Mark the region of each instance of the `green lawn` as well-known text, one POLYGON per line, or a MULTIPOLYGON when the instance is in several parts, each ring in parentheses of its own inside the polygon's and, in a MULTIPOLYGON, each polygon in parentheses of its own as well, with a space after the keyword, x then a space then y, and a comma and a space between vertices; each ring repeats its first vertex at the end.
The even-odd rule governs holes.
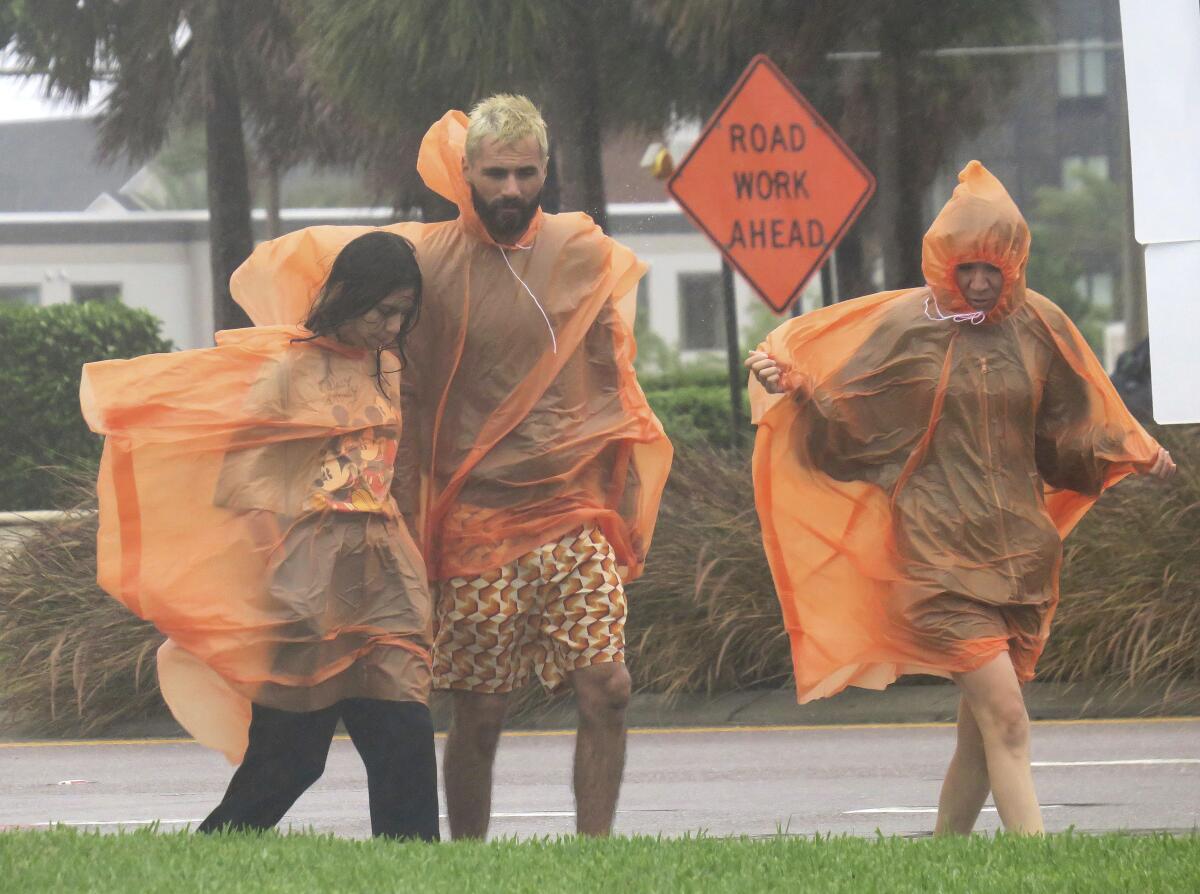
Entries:
POLYGON ((428 846, 305 835, 238 835, 208 838, 188 834, 141 831, 109 836, 61 829, 47 832, 0 832, 0 890, 9 891, 289 892, 338 891, 395 892, 602 892, 612 894, 648 891, 743 892, 987 892, 1195 892, 1200 890, 1200 837, 1058 835, 1041 840, 1013 839, 926 840, 835 838, 818 840, 784 837, 765 840, 701 838, 665 840, 638 838, 597 841, 570 839, 428 846))

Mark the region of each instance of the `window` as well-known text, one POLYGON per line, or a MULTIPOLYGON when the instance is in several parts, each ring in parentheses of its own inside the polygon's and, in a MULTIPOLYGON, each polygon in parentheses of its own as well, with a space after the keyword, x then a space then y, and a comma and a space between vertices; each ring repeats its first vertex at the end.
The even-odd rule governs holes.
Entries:
POLYGON ((1084 48, 1081 53, 1082 67, 1082 87, 1084 96, 1103 96, 1105 92, 1105 51, 1097 45, 1089 48, 1085 42, 1084 48))
POLYGON ((36 306, 40 304, 40 286, 36 284, 7 284, 0 286, 0 304, 23 304, 36 306))
POLYGON ((1103 96, 1106 90, 1105 75, 1106 62, 1103 41, 1099 39, 1091 39, 1083 41, 1065 42, 1060 45, 1058 56, 1058 68, 1059 96, 1065 98, 1092 97, 1103 96))
POLYGON ((1063 188, 1071 190, 1083 188, 1087 174, 1104 179, 1108 179, 1109 173, 1108 156, 1099 155, 1097 156, 1067 156, 1062 159, 1062 180, 1063 188))
POLYGON ((681 350, 709 350, 725 348, 721 274, 717 272, 683 273, 678 276, 680 316, 681 350))
POLYGON ((1096 272, 1083 275, 1076 281, 1076 289, 1079 294, 1088 298, 1093 308, 1110 313, 1113 309, 1114 295, 1114 277, 1112 273, 1106 272, 1096 272))
POLYGON ((120 301, 121 293, 121 285, 117 283, 108 283, 104 284, 78 284, 72 285, 72 298, 74 302, 79 304, 93 302, 115 303, 120 301))

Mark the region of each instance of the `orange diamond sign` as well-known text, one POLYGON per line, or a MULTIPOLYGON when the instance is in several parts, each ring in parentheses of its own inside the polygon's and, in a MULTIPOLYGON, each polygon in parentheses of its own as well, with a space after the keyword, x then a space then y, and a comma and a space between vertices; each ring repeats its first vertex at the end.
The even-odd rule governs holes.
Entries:
POLYGON ((756 56, 710 120, 666 187, 688 215, 776 312, 782 312, 792 303, 857 218, 875 190, 875 178, 767 56, 756 56))

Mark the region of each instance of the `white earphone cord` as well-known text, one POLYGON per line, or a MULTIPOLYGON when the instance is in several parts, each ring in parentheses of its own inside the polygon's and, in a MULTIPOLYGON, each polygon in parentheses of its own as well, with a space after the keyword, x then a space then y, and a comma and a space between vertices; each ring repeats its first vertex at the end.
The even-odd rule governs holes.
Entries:
MULTIPOLYGON (((530 295, 545 321, 551 337, 553 354, 557 354, 557 339, 552 325, 545 310, 536 296, 525 282, 517 273, 509 261, 507 254, 503 246, 498 246, 508 268, 513 276, 524 288, 526 292, 530 295)), ((520 245, 516 248, 522 248, 520 245)))
POLYGON ((925 316, 932 321, 939 321, 950 320, 957 323, 969 322, 973 325, 978 325, 984 322, 987 314, 983 311, 976 311, 969 313, 959 313, 947 315, 942 312, 932 292, 925 300, 924 309, 925 316), (930 313, 929 306, 931 299, 938 315, 934 316, 930 313))

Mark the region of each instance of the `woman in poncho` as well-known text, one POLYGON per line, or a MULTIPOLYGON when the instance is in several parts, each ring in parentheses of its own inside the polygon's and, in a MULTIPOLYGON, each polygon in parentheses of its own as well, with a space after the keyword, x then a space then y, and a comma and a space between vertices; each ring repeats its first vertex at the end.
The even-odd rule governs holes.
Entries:
POLYGON ((240 765, 221 804, 199 828, 271 828, 322 772, 337 720, 342 718, 366 766, 373 834, 436 840, 438 816, 432 723, 427 705, 430 686, 431 604, 421 558, 390 492, 399 435, 397 354, 418 315, 422 282, 412 246, 395 234, 373 232, 347 242, 335 259, 324 284, 270 303, 234 274, 233 292, 259 326, 218 333, 215 348, 86 365, 80 398, 88 425, 107 436, 99 481, 98 578, 102 587, 169 637, 157 656, 161 690, 170 708, 188 732, 240 765))
POLYGON ((908 672, 951 677, 961 689, 957 747, 941 793, 937 832, 966 833, 972 829, 990 789, 1006 829, 1035 834, 1043 829, 1030 769, 1028 723, 1020 685, 1033 677, 1057 602, 1062 540, 1104 490, 1132 471, 1168 476, 1175 469, 1169 457, 1129 414, 1078 331, 1059 307, 1024 286, 1030 239, 1028 227, 1002 185, 978 162, 971 163, 923 241, 925 287, 871 295, 795 319, 776 329, 750 358, 752 406, 759 426, 754 457, 755 490, 764 541, 791 642, 800 703, 831 695, 850 685, 881 689, 908 672))

